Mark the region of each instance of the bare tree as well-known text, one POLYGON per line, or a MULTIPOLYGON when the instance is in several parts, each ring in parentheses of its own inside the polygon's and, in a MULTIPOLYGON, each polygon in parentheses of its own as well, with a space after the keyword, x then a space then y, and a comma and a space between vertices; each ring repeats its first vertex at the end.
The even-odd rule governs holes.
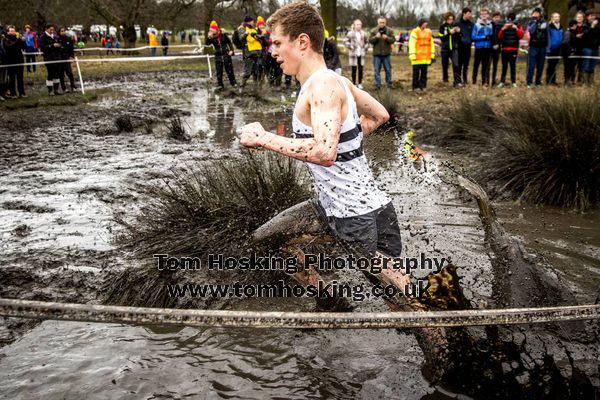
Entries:
POLYGON ((137 37, 135 26, 139 21, 146 0, 134 0, 130 1, 122 0, 83 0, 93 12, 118 29, 122 28, 125 47, 134 48, 137 37))

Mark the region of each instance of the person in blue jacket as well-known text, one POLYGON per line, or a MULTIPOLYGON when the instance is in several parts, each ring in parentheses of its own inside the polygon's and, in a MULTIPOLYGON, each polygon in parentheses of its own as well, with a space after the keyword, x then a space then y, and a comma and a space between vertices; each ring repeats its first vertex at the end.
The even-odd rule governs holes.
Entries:
POLYGON ((535 86, 541 86, 541 81, 545 60, 548 43, 548 24, 544 19, 540 8, 535 8, 530 21, 527 27, 529 42, 526 83, 528 88, 532 87, 534 73, 535 71, 535 86))
POLYGON ((492 48, 493 27, 489 17, 489 11, 484 7, 480 12, 480 17, 476 24, 473 26, 471 38, 475 45, 475 54, 472 78, 473 84, 476 84, 479 66, 481 65, 482 85, 489 86, 489 66, 492 48))
POLYGON ((556 80, 556 72, 557 66, 560 60, 562 43, 563 41, 563 28, 560 22, 560 13, 553 13, 551 17, 551 21, 548 32, 549 36, 548 45, 547 49, 548 65, 546 73, 546 84, 557 85, 556 80))

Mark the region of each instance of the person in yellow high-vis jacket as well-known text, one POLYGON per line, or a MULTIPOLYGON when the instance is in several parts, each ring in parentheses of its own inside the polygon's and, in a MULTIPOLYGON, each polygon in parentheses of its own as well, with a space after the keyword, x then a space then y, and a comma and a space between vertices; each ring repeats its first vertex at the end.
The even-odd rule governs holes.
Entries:
POLYGON ((418 27, 412 30, 410 34, 408 51, 413 70, 413 74, 412 87, 413 91, 419 89, 423 92, 426 88, 427 82, 427 73, 429 65, 435 60, 435 50, 432 31, 427 26, 427 21, 421 18, 418 22, 418 27))

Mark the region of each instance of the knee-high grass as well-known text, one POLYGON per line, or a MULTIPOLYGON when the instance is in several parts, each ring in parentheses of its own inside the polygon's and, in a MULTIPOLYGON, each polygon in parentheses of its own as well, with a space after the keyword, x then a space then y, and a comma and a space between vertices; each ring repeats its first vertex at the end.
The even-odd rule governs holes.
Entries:
POLYGON ((483 97, 463 98, 450 114, 448 124, 433 141, 458 152, 463 152, 475 157, 482 163, 478 177, 496 183, 500 193, 511 193, 512 197, 535 203, 569 207, 581 210, 598 203, 600 195, 600 91, 582 88, 574 90, 546 91, 537 91, 492 105, 489 99, 483 97))
MULTIPOLYGON (((254 248, 248 241, 250 233, 281 211, 309 198, 309 186, 304 168, 296 161, 273 153, 246 151, 241 157, 192 166, 186 169, 173 171, 170 177, 163 182, 146 185, 143 189, 146 204, 131 218, 116 218, 123 228, 115 239, 116 245, 140 260, 135 266, 110 275, 105 282, 105 302, 113 304, 164 307, 198 307, 205 299, 172 297, 168 292, 167 285, 204 279, 211 274, 205 269, 200 276, 179 271, 158 270, 153 254, 166 254, 177 257, 199 257, 204 263, 210 253, 234 257, 249 254, 254 248)), ((216 273, 215 279, 226 280, 238 271, 216 273)), ((255 280, 260 278, 260 274, 246 274, 243 278, 255 280)))

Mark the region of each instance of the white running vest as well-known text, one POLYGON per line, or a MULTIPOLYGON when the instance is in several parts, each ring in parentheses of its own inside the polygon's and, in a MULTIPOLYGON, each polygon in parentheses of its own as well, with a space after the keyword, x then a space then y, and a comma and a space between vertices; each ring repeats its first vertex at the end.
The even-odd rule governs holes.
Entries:
MULTIPOLYGON (((365 214, 375 210, 390 202, 390 198, 377 187, 363 150, 362 142, 363 136, 355 100, 348 86, 333 70, 317 70, 305 82, 300 91, 298 100, 317 74, 325 72, 333 74, 344 88, 347 99, 347 116, 341 128, 339 142, 337 146, 337 158, 334 164, 328 167, 307 162, 306 164, 313 179, 314 187, 320 203, 327 215, 342 218, 352 217, 365 214)), ((313 137, 312 127, 305 125, 296 116, 295 107, 293 117, 293 131, 295 139, 305 139, 313 137)))

